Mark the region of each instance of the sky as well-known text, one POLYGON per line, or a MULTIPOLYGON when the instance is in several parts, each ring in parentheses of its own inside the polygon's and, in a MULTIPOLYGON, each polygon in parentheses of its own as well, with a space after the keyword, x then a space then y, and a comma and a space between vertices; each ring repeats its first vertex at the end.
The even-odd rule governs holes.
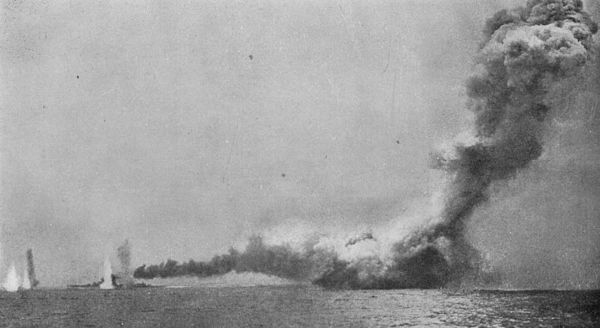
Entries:
MULTIPOLYGON (((6 1, 1 9, 2 33, 0 52, 0 137, 0 275, 12 261, 23 267, 26 248, 33 248, 41 285, 60 285, 96 280, 104 258, 109 255, 116 263, 116 249, 126 238, 131 242, 134 266, 166 260, 206 259, 243 243, 250 235, 293 220, 320 227, 370 226, 392 219, 420 200, 428 198, 437 181, 429 165, 432 149, 470 127, 471 115, 465 108, 464 80, 470 75, 486 17, 519 1, 294 1, 179 1, 175 3, 140 1, 6 1)), ((509 195, 511 190, 532 195, 531 188, 516 184, 499 188, 497 199, 475 216, 474 240, 491 252, 502 247, 510 229, 490 229, 481 217, 496 215, 512 220, 500 204, 514 205, 528 198, 509 195)), ((598 229, 597 209, 598 187, 589 187, 583 180, 573 185, 572 198, 585 195, 584 227, 598 229)), ((592 246, 584 259, 598 259, 598 234, 585 234, 569 247, 592 246)), ((551 186, 554 182, 543 179, 549 168, 569 165, 553 162, 528 175, 527 182, 537 177, 551 186)), ((586 149, 595 144, 588 135, 569 138, 586 149)), ((534 206, 525 204, 515 210, 539 216, 534 206)), ((592 157, 586 169, 596 178, 599 170, 592 157)), ((552 230, 550 236, 565 234, 552 230)))

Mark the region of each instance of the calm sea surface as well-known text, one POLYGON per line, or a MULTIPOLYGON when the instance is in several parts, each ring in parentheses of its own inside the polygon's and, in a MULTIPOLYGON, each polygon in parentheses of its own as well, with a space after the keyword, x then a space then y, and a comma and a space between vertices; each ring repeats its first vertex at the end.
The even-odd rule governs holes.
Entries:
POLYGON ((276 287, 168 288, 152 288, 128 290, 38 290, 15 293, 0 292, 0 327, 297 327, 401 327, 405 326, 432 327, 556 327, 560 326, 585 327, 600 327, 600 291, 567 291, 501 292, 495 291, 461 292, 438 290, 344 291, 329 291, 310 286, 282 286, 276 287))

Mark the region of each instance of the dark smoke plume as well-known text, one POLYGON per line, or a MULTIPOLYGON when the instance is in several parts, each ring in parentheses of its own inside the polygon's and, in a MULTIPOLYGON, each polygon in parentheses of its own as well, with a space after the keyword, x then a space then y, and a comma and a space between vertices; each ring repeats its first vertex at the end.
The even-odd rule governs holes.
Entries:
POLYGON ((440 238, 446 238, 452 243, 451 258, 457 262, 451 268, 460 272, 469 260, 470 246, 465 245, 464 234, 465 225, 473 209, 487 199, 488 188, 493 181, 510 178, 542 154, 545 119, 551 114, 552 109, 546 99, 549 92, 563 80, 576 74, 589 58, 587 51, 591 44, 593 35, 597 30, 597 26, 583 10, 582 2, 578 0, 539 0, 528 2, 526 8, 519 8, 510 12, 501 11, 486 23, 486 41, 477 59, 479 72, 468 80, 467 89, 471 102, 470 106, 475 115, 475 140, 474 144, 457 146, 454 156, 438 156, 438 166, 454 176, 441 222, 424 235, 431 241, 440 238))
MULTIPOLYGON (((588 52, 598 27, 584 11, 581 0, 529 0, 525 7, 500 11, 487 21, 484 31, 484 39, 476 59, 476 71, 466 84, 470 110, 474 113, 475 123, 470 141, 457 144, 450 151, 433 155, 434 166, 446 172, 449 178, 441 211, 422 226, 406 236, 399 236, 393 244, 391 255, 371 255, 349 260, 315 242, 298 251, 285 246, 267 246, 255 237, 243 254, 234 250, 207 263, 191 261, 180 265, 173 260, 159 266, 141 267, 135 271, 136 277, 147 278, 162 276, 192 274, 204 276, 231 270, 263 272, 288 277, 304 277, 326 287, 339 288, 434 288, 457 284, 464 280, 477 279, 481 280, 494 279, 493 275, 486 275, 482 258, 466 237, 466 229, 473 211, 488 199, 488 190, 493 182, 513 177, 543 153, 543 142, 547 119, 554 111, 548 96, 566 80, 578 74, 590 57, 588 52)), ((347 249, 379 241, 369 233, 342 243, 347 249)))
POLYGON ((30 283, 31 288, 32 288, 36 287, 39 283, 39 282, 36 278, 34 262, 33 257, 32 249, 28 249, 26 253, 27 266, 28 276, 30 283))
POLYGON ((441 286, 457 280, 472 272, 477 272, 481 265, 478 253, 465 238, 465 228, 474 209, 488 198, 488 187, 495 181, 510 178, 542 154, 545 120, 553 111, 546 98, 549 92, 563 80, 578 73, 589 58, 587 51, 592 41, 592 36, 597 30, 597 26, 584 11, 581 0, 529 0, 526 7, 500 11, 487 21, 484 32, 485 42, 480 49, 477 59, 477 72, 467 82, 467 90, 470 101, 470 108, 475 115, 474 138, 470 144, 457 145, 451 153, 435 156, 435 165, 451 175, 446 201, 439 221, 398 244, 397 248, 396 271, 413 278, 407 262, 423 256, 422 266, 428 259, 439 258, 430 264, 425 264, 423 268, 431 272, 433 284, 441 286))
POLYGON ((416 232, 409 238, 397 244, 397 258, 393 269, 384 275, 402 283, 397 277, 407 277, 410 282, 421 276, 419 272, 411 273, 410 262, 421 257, 417 264, 432 276, 423 283, 441 286, 460 279, 472 272, 477 272, 481 264, 478 253, 465 238, 465 229, 469 218, 474 209, 488 198, 488 189, 492 182, 510 178, 542 154, 545 119, 551 114, 552 109, 546 99, 547 94, 565 78, 576 75, 589 58, 587 51, 592 41, 592 36, 597 30, 597 26, 583 10, 582 2, 578 0, 537 0, 528 2, 526 7, 509 11, 503 10, 486 22, 485 41, 477 57, 477 72, 467 82, 467 90, 470 101, 470 108, 475 114, 474 138, 470 144, 456 145, 451 154, 437 155, 435 161, 437 167, 447 172, 452 177, 440 220, 428 228, 416 232))
MULTIPOLYGON (((488 20, 484 32, 484 41, 477 58, 477 72, 466 82, 470 108, 476 116, 472 142, 458 145, 448 154, 434 155, 434 166, 443 170, 451 177, 442 211, 432 224, 414 232, 407 238, 396 244, 394 260, 381 275, 369 275, 359 281, 358 286, 379 288, 398 287, 441 287, 478 274, 482 280, 494 278, 481 273, 483 261, 465 236, 466 225, 474 209, 488 199, 488 189, 494 181, 510 178, 542 154, 545 120, 553 112, 546 96, 564 80, 577 74, 589 58, 588 51, 598 27, 584 11, 580 0, 529 0, 526 7, 501 11, 488 20)), ((336 287, 347 284, 348 276, 357 277, 360 266, 350 263, 325 274, 318 282, 328 286, 336 287)))

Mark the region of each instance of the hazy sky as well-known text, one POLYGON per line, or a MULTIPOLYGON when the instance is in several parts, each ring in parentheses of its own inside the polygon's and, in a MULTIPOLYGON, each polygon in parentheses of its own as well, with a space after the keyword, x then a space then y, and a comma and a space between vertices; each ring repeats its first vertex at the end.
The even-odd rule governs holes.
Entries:
POLYGON ((465 109, 464 80, 469 74, 485 18, 506 5, 501 1, 452 1, 174 1, 132 1, 11 1, 2 6, 1 85, 1 275, 11 260, 22 266, 26 248, 33 247, 42 285, 94 280, 104 257, 111 254, 126 237, 133 245, 133 265, 159 262, 169 257, 179 260, 205 259, 245 240, 248 235, 290 219, 322 225, 374 224, 397 216, 408 204, 425 197, 433 183, 428 165, 430 152, 435 146, 469 127, 470 115, 465 109))

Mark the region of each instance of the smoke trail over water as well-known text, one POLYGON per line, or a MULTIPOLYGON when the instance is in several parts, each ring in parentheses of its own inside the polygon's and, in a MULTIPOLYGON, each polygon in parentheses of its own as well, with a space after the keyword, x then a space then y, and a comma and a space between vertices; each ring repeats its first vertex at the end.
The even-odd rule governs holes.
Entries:
POLYGON ((588 60, 593 36, 598 27, 584 11, 581 0, 532 0, 524 7, 500 11, 487 21, 484 31, 484 40, 477 56, 475 72, 466 84, 469 108, 474 113, 474 126, 471 134, 451 147, 433 156, 433 166, 445 173, 444 188, 436 206, 420 217, 421 224, 407 233, 388 227, 341 240, 320 236, 309 238, 298 248, 287 246, 268 246, 254 240, 242 255, 235 252, 207 263, 191 263, 179 267, 172 262, 149 271, 144 268, 136 270, 139 277, 200 272, 207 275, 233 269, 255 271, 284 275, 303 273, 315 282, 328 287, 355 288, 431 288, 445 286, 478 276, 485 279, 483 259, 466 237, 466 229, 473 211, 488 199, 489 188, 494 182, 511 178, 543 154, 544 133, 554 109, 547 96, 570 77, 577 75, 588 60))

